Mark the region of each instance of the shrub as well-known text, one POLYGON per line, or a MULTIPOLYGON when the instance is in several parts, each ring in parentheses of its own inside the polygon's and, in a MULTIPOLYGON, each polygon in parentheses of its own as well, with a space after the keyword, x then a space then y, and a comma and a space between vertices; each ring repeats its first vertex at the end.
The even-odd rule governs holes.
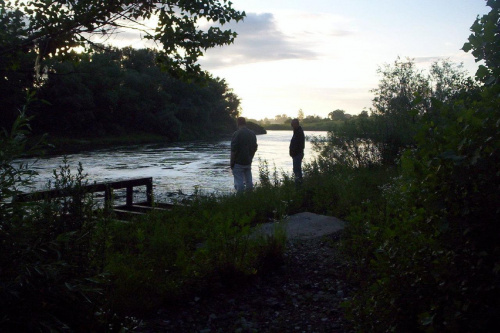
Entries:
POLYGON ((94 329, 99 327, 99 320, 89 320, 98 306, 98 301, 106 279, 102 273, 102 245, 106 237, 106 220, 97 218, 92 212, 92 200, 81 192, 81 183, 84 177, 80 169, 77 176, 71 175, 66 165, 61 168, 61 172, 56 178, 56 185, 65 188, 78 199, 36 203, 22 203, 7 197, 20 193, 20 187, 27 187, 34 172, 22 165, 18 168, 14 168, 14 159, 25 151, 25 146, 29 130, 28 119, 22 113, 16 121, 10 133, 4 132, 1 142, 2 148, 2 167, 0 174, 2 193, 0 235, 0 267, 0 307, 2 315, 0 322, 0 329, 8 331, 65 330, 72 327, 94 329))

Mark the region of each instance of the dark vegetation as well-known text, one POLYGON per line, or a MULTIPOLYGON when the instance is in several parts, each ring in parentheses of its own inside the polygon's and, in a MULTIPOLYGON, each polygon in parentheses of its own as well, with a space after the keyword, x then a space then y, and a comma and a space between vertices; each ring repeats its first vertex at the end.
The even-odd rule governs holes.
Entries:
MULTIPOLYGON (((47 133, 54 138, 90 139, 112 137, 130 137, 137 136, 152 139, 153 135, 160 136, 166 141, 171 141, 227 135, 235 129, 234 118, 239 112, 239 100, 223 80, 206 76, 202 84, 188 83, 174 77, 170 74, 161 70, 156 64, 157 52, 145 49, 139 50, 127 48, 123 49, 94 50, 91 54, 75 54, 71 60, 52 59, 46 62, 49 67, 43 84, 37 91, 37 101, 32 102, 26 116, 34 116, 31 122, 35 134, 47 133)), ((9 120, 15 118, 16 108, 3 110, 2 127, 6 127, 9 120)), ((3 95, 2 99, 14 105, 21 105, 20 96, 12 102, 15 95, 3 95)), ((11 71, 8 80, 2 80, 4 85, 10 85, 13 77, 19 74, 15 71, 11 71)))
POLYGON ((492 11, 473 23, 471 36, 462 48, 483 62, 475 76, 482 84, 477 86, 444 63, 431 69, 432 81, 415 70, 412 63, 396 61, 394 65, 381 69, 382 79, 376 92, 371 117, 348 122, 332 132, 319 160, 319 165, 334 160, 360 170, 373 167, 373 156, 382 165, 395 165, 398 174, 378 189, 380 196, 350 207, 346 218, 349 222, 345 235, 343 248, 351 266, 348 273, 357 290, 346 306, 347 313, 357 330, 375 332, 391 331, 402 332, 422 331, 429 332, 489 332, 498 330, 499 296, 499 189, 500 63, 499 58, 500 33, 498 29, 500 1, 487 1, 492 11))
MULTIPOLYGON (((490 1, 491 12, 471 25, 472 34, 463 49, 484 62, 476 74, 477 81, 468 78, 458 66, 445 61, 435 63, 426 74, 416 68, 411 59, 397 61, 380 69, 381 80, 374 92, 373 108, 367 113, 337 122, 324 140, 313 139, 319 157, 306 168, 302 188, 296 188, 289 175, 270 170, 264 160, 259 167, 259 183, 254 192, 239 196, 197 195, 172 211, 152 213, 131 223, 118 222, 105 207, 97 209, 91 196, 80 190, 86 181, 82 166, 75 174, 64 164, 54 172, 53 187, 67 189, 69 197, 58 201, 26 204, 8 200, 27 184, 34 171, 33 166, 14 163, 28 149, 29 125, 36 120, 28 117, 34 95, 30 93, 21 114, 1 133, 0 176, 0 330, 5 331, 129 331, 140 325, 140 320, 162 305, 180 301, 215 284, 242 283, 279 265, 286 244, 282 229, 275 236, 256 239, 249 236, 252 226, 304 210, 336 216, 349 222, 342 236, 340 251, 344 261, 344 274, 353 291, 343 308, 353 330, 361 332, 489 332, 498 330, 500 274, 499 210, 500 42, 500 1, 490 1)), ((26 96, 25 90, 3 83, 12 93, 26 96)))

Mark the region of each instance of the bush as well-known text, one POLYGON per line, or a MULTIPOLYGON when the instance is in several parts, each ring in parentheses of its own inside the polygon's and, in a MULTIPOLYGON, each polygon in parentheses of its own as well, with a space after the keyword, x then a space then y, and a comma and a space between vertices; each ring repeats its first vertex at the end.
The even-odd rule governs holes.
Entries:
POLYGON ((0 172, 2 195, 0 210, 2 218, 0 228, 0 287, 0 307, 2 315, 0 322, 0 329, 8 331, 36 331, 65 330, 72 327, 95 329, 99 326, 99 320, 89 320, 99 305, 100 294, 106 282, 105 276, 101 274, 102 262, 102 245, 106 237, 106 220, 97 218, 92 212, 92 200, 81 191, 81 183, 84 177, 81 171, 74 177, 66 166, 61 167, 61 173, 56 176, 56 186, 63 187, 78 199, 36 203, 22 203, 8 197, 20 193, 19 187, 30 186, 30 177, 35 173, 23 165, 15 169, 13 160, 23 152, 29 131, 28 120, 22 113, 14 124, 12 132, 2 137, 2 168, 0 172))

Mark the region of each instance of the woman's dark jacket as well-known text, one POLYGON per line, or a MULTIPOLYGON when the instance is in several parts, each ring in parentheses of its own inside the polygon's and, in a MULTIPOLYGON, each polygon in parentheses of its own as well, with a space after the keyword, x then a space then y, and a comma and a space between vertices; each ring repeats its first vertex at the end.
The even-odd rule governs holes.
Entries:
POLYGON ((301 126, 298 126, 294 131, 290 144, 289 151, 290 156, 293 157, 304 153, 305 142, 305 138, 303 130, 301 126))

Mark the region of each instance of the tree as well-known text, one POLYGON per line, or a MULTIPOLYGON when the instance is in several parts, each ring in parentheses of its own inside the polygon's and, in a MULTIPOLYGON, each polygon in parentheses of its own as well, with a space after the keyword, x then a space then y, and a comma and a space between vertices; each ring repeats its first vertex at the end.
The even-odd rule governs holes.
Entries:
MULTIPOLYGON (((469 76, 463 67, 463 64, 455 64, 447 60, 442 60, 432 63, 429 73, 429 78, 431 89, 432 89, 431 94, 432 98, 436 99, 440 104, 448 101, 458 94, 462 92, 464 88, 468 88, 467 90, 475 89, 477 85, 469 76)), ((427 104, 432 106, 432 102, 430 100, 427 104)))
POLYGON ((365 118, 365 119, 369 117, 368 111, 364 110, 358 115, 358 118, 365 118))
POLYGON ((371 111, 376 125, 373 140, 378 143, 383 162, 391 165, 404 149, 415 144, 414 136, 419 126, 417 122, 418 117, 426 113, 430 109, 431 86, 429 77, 421 70, 417 69, 413 59, 403 61, 398 57, 393 64, 386 64, 377 71, 382 77, 377 89, 372 90, 375 94, 371 111))
POLYGON ((338 109, 336 109, 328 114, 328 117, 332 120, 344 120, 346 119, 346 115, 344 110, 338 109))
POLYGON ((76 136, 122 135, 126 133, 145 133, 165 135, 172 140, 178 139, 181 134, 194 138, 211 136, 232 131, 235 117, 240 113, 240 100, 223 80, 206 75, 205 84, 190 83, 173 77, 159 68, 154 61, 156 52, 152 50, 127 48, 121 49, 114 48, 107 51, 97 50, 91 54, 81 54, 77 61, 54 59, 46 81, 38 90, 38 97, 50 103, 33 103, 30 107, 30 115, 35 115, 32 124, 37 133, 44 132, 65 137, 76 136))
MULTIPOLYGON (((173 0, 154 1, 126 0, 107 1, 85 0, 73 1, 63 0, 53 1, 41 0, 19 1, 0 1, 0 97, 2 104, 0 127, 10 127, 18 114, 18 106, 22 105, 25 91, 34 88, 38 88, 46 82, 44 74, 54 70, 54 60, 64 58, 80 61, 80 57, 73 49, 78 46, 82 46, 89 52, 104 50, 117 53, 111 49, 93 43, 90 38, 96 35, 107 37, 124 28, 139 30, 147 38, 162 46, 154 55, 161 68, 178 77, 207 81, 207 74, 201 70, 196 62, 206 49, 219 45, 225 45, 233 42, 236 35, 234 31, 220 29, 226 22, 242 20, 246 13, 233 10, 231 2, 218 0, 203 0, 195 1, 173 0), (147 29, 147 25, 153 17, 158 19, 156 26, 147 29), (205 29, 200 28, 205 21, 212 26, 205 29)), ((102 98, 93 101, 96 105, 107 112, 113 109, 116 103, 103 105, 103 101, 117 101, 117 96, 112 96, 104 89, 100 93, 102 98)), ((126 65, 139 66, 140 63, 126 65)))
POLYGON ((303 121, 305 116, 304 117, 304 113, 302 109, 299 109, 297 118, 299 121, 303 121))
POLYGON ((284 114, 280 114, 282 115, 276 115, 275 118, 275 123, 282 124, 290 123, 291 119, 288 115, 284 114))
POLYGON ((392 65, 386 64, 377 71, 382 77, 377 88, 372 90, 375 95, 373 102, 373 107, 372 111, 374 114, 392 116, 399 118, 405 118, 412 117, 411 111, 413 102, 420 96, 427 97, 430 90, 428 79, 424 74, 422 70, 417 69, 413 59, 408 59, 402 61, 399 56, 392 65))
POLYGON ((359 134, 358 141, 354 140, 347 149, 367 152, 376 159, 370 163, 394 164, 404 150, 416 146, 415 136, 422 126, 421 119, 425 116, 432 117, 437 121, 441 121, 442 117, 438 113, 443 103, 448 103, 464 94, 476 94, 477 84, 467 76, 461 65, 457 65, 445 60, 438 61, 432 64, 428 74, 416 68, 414 61, 410 59, 403 61, 399 58, 392 64, 386 64, 377 71, 382 76, 377 89, 372 90, 375 94, 370 117, 365 110, 357 117, 352 118, 342 110, 338 109, 329 113, 329 118, 333 120, 346 120, 346 125, 341 124, 335 128, 336 133, 326 146, 320 149, 339 149, 339 145, 347 146, 342 143, 356 136, 356 130, 359 134), (366 142, 370 142, 370 149, 364 150, 354 144, 368 147, 366 142))
POLYGON ((311 122, 320 121, 323 119, 320 116, 316 115, 310 115, 306 116, 303 120, 303 122, 311 122))
POLYGON ((8 66, 14 64, 17 54, 28 52, 37 52, 37 64, 41 64, 42 60, 53 55, 70 55, 74 47, 81 46, 88 47, 93 44, 89 38, 94 35, 109 36, 120 29, 126 28, 139 30, 145 37, 161 45, 158 58, 164 67, 178 74, 183 70, 189 73, 200 73, 200 67, 195 63, 206 49, 220 45, 231 44, 237 34, 230 30, 222 30, 217 24, 221 26, 231 21, 241 21, 246 14, 232 9, 232 3, 227 1, 211 0, 186 1, 182 0, 166 0, 162 1, 134 0, 101 1, 91 0, 70 1, 66 0, 52 1, 41 0, 17 1, 1 1, 0 6, 0 13, 3 18, 8 17, 7 22, 16 23, 16 31, 9 31, 17 37, 0 41, 0 53, 2 57, 13 54, 16 56, 9 56, 8 66), (148 20, 154 17, 158 19, 156 27, 147 28, 148 20), (199 27, 202 20, 208 21, 212 26, 205 31, 199 27))
POLYGON ((10 128, 19 114, 18 108, 25 102, 26 90, 33 85, 33 68, 36 57, 32 54, 25 52, 19 52, 15 54, 4 54, 3 50, 5 45, 16 44, 20 44, 26 37, 26 25, 23 19, 23 15, 18 12, 4 12, 2 2, 0 0, 0 100, 2 100, 2 107, 0 119, 0 128, 10 128))

